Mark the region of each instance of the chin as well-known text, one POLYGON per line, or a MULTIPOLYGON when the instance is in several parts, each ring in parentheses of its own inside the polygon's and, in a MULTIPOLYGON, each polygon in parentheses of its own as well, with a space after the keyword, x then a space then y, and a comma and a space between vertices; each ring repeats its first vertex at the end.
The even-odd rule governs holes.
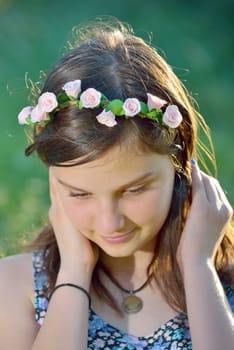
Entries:
POLYGON ((125 258, 131 256, 138 250, 139 250, 138 248, 134 249, 129 247, 117 246, 119 247, 115 246, 117 247, 105 248, 101 248, 104 253, 109 256, 115 258, 125 258))

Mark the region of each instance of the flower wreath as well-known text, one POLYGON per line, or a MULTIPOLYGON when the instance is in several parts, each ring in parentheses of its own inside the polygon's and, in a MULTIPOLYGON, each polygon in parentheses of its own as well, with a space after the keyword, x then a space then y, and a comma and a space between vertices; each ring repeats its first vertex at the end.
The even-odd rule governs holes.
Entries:
POLYGON ((160 109, 164 106, 168 104, 168 102, 147 92, 147 104, 138 100, 137 98, 127 98, 124 102, 120 99, 116 99, 109 101, 106 96, 99 91, 93 88, 89 88, 82 92, 81 91, 81 80, 75 80, 66 83, 63 87, 63 92, 57 96, 51 92, 45 92, 39 97, 37 105, 24 107, 18 115, 18 120, 20 124, 44 126, 53 120, 53 113, 72 104, 76 105, 79 109, 86 108, 103 108, 102 112, 96 116, 98 122, 107 126, 108 127, 112 127, 117 124, 116 117, 125 117, 126 119, 137 116, 150 119, 160 124, 173 129, 178 127, 182 121, 182 116, 177 105, 168 105, 164 112, 160 109))

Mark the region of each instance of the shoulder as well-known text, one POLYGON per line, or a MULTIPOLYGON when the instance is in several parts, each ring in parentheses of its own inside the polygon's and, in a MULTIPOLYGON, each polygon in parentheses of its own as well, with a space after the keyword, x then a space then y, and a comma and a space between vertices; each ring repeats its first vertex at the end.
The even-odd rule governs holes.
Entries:
POLYGON ((31 260, 32 262, 32 253, 30 252, 28 253, 13 255, 1 258, 0 261, 0 267, 5 266, 5 267, 10 266, 8 267, 13 266, 16 264, 20 264, 20 266, 18 267, 25 265, 23 264, 28 264, 31 260))
POLYGON ((32 262, 32 253, 24 253, 26 254, 22 254, 10 256, 3 258, 0 259, 0 274, 1 278, 4 278, 5 282, 9 279, 9 283, 11 283, 13 276, 16 280, 14 281, 25 285, 25 283, 30 281, 32 282, 33 275, 32 262))
POLYGON ((0 259, 0 295, 4 294, 8 295, 12 295, 14 292, 17 296, 19 293, 23 293, 28 296, 28 298, 32 300, 31 297, 33 297, 33 286, 34 282, 33 279, 32 256, 31 252, 30 253, 22 254, 11 256, 4 258, 0 259))
POLYGON ((26 301, 29 302, 33 301, 34 280, 33 273, 32 260, 32 256, 30 252, 26 254, 21 254, 7 257, 0 259, 0 299, 5 300, 11 300, 12 304, 16 298, 20 297, 26 301))
POLYGON ((29 346, 33 341, 38 330, 38 327, 34 319, 33 297, 34 291, 34 280, 32 262, 32 256, 29 252, 28 254, 21 254, 0 259, 0 311, 1 309, 0 318, 0 336, 2 348, 13 349, 20 349, 18 350, 29 348, 29 346), (14 330, 14 337, 12 337, 12 330, 14 330))

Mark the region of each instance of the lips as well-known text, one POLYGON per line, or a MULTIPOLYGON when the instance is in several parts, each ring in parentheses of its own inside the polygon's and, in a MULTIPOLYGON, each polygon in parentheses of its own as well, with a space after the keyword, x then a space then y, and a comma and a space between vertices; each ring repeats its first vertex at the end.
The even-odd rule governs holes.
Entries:
POLYGON ((122 243, 127 241, 132 238, 132 237, 134 234, 134 230, 132 230, 124 234, 122 234, 118 236, 102 236, 103 240, 109 243, 122 243))

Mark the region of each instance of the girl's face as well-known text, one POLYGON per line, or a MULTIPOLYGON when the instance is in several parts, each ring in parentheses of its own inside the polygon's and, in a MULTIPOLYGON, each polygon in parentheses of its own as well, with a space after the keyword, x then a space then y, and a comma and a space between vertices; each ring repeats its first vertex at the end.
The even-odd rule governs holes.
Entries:
POLYGON ((153 250, 156 237, 166 218, 170 207, 173 189, 175 170, 168 156, 153 153, 149 154, 145 153, 140 154, 128 147, 115 147, 101 158, 82 165, 70 167, 53 167, 54 174, 58 182, 57 187, 66 213, 77 230, 83 235, 98 245, 108 255, 114 257, 127 257, 140 250, 153 250))

